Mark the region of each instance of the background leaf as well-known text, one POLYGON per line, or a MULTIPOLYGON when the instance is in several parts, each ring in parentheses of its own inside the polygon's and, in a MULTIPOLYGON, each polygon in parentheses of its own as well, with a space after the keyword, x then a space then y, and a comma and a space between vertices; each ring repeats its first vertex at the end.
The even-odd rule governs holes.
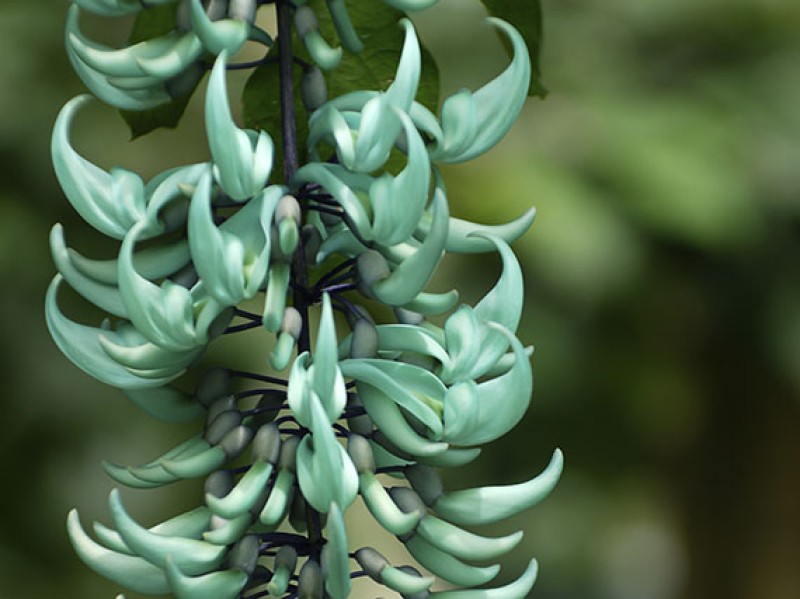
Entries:
MULTIPOLYGON (((202 78, 198 78, 188 92, 168 103, 143 111, 134 111, 120 110, 121 115, 131 130, 132 139, 142 136, 160 127, 175 128, 179 122, 193 93, 202 78)), ((129 39, 129 44, 133 44, 169 33, 174 29, 177 4, 166 4, 140 11, 134 23, 129 39)))
MULTIPOLYGON (((519 30, 525 40, 530 55, 532 66, 532 76, 528 95, 543 98, 547 95, 547 91, 542 82, 540 63, 540 56, 542 45, 542 14, 540 0, 481 0, 491 15, 502 19, 510 23, 519 30)), ((511 51, 505 36, 501 36, 506 47, 511 51)))

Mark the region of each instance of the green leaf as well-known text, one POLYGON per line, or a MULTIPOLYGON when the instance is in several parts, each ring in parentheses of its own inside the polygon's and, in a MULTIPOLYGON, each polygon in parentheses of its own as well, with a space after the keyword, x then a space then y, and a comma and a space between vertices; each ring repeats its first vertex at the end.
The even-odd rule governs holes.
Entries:
MULTIPOLYGON (((396 71, 404 40, 404 32, 398 23, 406 14, 380 2, 350 3, 348 9, 353 24, 366 47, 359 55, 346 52, 340 64, 332 71, 325 73, 329 99, 352 91, 363 90, 385 91, 391 83, 396 71)), ((276 141, 275 172, 281 172, 283 161, 281 134, 279 67, 275 62, 257 68, 246 84, 243 96, 244 121, 246 127, 269 132, 276 141)), ((423 70, 416 100, 436 112, 439 99, 439 76, 437 66, 432 56, 423 48, 422 54, 423 70)), ((301 68, 294 69, 295 109, 299 160, 305 162, 309 115, 300 99, 301 68)), ((332 20, 323 0, 312 0, 311 4, 318 18, 322 35, 334 47, 338 42, 332 20)), ((404 164, 404 158, 394 153, 386 168, 391 172, 398 172, 404 164)), ((293 52, 305 60, 312 61, 296 37, 293 41, 293 52)))
MULTIPOLYGON (((491 15, 505 20, 519 30, 526 42, 530 56, 532 67, 532 76, 528 95, 544 98, 548 93, 542 82, 542 78, 539 59, 541 54, 543 34, 542 27, 543 20, 540 0, 481 0, 491 15)), ((502 41, 510 52, 510 46, 504 36, 502 41)))
MULTIPOLYGON (((201 77, 197 77, 195 82, 186 93, 168 103, 143 111, 134 111, 120 110, 121 115, 131 131, 132 140, 161 127, 175 128, 179 122, 195 89, 199 83, 201 77)), ((131 45, 139 42, 166 34, 174 29, 178 4, 165 4, 156 6, 140 11, 135 21, 128 41, 131 45)))

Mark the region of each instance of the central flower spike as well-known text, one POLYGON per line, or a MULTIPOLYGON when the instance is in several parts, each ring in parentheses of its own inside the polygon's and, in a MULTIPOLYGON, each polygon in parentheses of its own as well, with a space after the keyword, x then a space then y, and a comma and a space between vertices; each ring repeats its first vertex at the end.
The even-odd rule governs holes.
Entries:
MULTIPOLYGON (((325 77, 337 77, 372 38, 363 27, 363 11, 345 0, 277 2, 278 50, 253 63, 283 88, 270 90, 281 103, 285 185, 270 184, 278 132, 238 127, 232 114, 226 72, 251 66, 228 61, 250 39, 272 48, 272 40, 255 25, 257 0, 74 0, 67 19, 67 52, 88 89, 108 103, 129 110, 149 110, 186 93, 210 70, 205 102, 205 126, 211 160, 167 170, 146 181, 126 168, 101 169, 72 149, 69 133, 73 118, 88 96, 70 100, 58 117, 52 139, 52 161, 67 199, 90 226, 119 243, 113 256, 95 260, 68 248, 61 225, 51 229, 51 249, 58 272, 47 292, 45 312, 51 334, 65 355, 88 374, 116 388, 151 416, 169 422, 198 421, 198 432, 140 465, 101 464, 108 475, 120 485, 143 490, 201 477, 203 505, 152 526, 142 526, 128 513, 116 488, 108 497, 112 527, 94 522, 92 539, 73 510, 66 525, 77 555, 92 569, 132 591, 188 599, 232 599, 261 596, 345 599, 352 595, 352 578, 364 575, 403 597, 422 599, 522 599, 529 596, 538 568, 533 560, 516 581, 493 589, 479 588, 499 575, 497 559, 519 547, 522 532, 492 538, 468 529, 512 517, 542 500, 557 483, 564 461, 557 449, 543 473, 521 483, 447 492, 435 468, 468 465, 488 443, 515 428, 530 405, 533 382, 529 349, 517 337, 524 294, 521 268, 509 245, 532 225, 533 208, 506 225, 481 225, 454 217, 438 163, 461 163, 490 149, 506 134, 527 96, 531 66, 521 34, 504 21, 489 20, 511 43, 514 58, 504 72, 475 92, 461 90, 443 102, 439 117, 418 102, 423 54, 411 20, 398 18, 403 33, 397 68, 380 90, 352 90, 328 101, 325 77), (498 252, 503 266, 497 282, 476 305, 458 305, 458 291, 426 292, 446 252, 498 252), (117 49, 90 40, 78 28, 82 9, 99 15, 165 18, 164 34, 117 49), (378 524, 400 541, 430 576, 408 566, 394 566, 377 547, 352 547, 344 517, 359 495, 378 524), (255 331, 245 359, 266 371, 203 364, 203 353, 219 336, 255 331), (107 316, 98 326, 75 322, 62 313, 56 297, 63 281, 107 316), (307 124, 295 122, 293 73, 303 82, 302 100, 310 114, 307 124), (292 139, 305 143, 309 160, 302 164, 292 139), (436 577, 460 588, 433 592, 436 577), (174 10, 153 7, 175 2, 174 10)), ((367 11, 393 15, 430 7, 436 0, 386 0, 367 11)), ((245 357, 227 350, 209 354, 231 362, 245 357)))

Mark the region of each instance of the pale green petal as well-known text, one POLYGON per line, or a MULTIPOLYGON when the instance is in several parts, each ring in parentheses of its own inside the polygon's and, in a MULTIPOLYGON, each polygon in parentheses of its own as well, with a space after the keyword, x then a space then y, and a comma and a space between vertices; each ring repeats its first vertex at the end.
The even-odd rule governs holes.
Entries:
POLYGON ((79 12, 76 8, 71 8, 71 12, 75 13, 76 17, 68 19, 66 30, 67 36, 67 46, 82 61, 89 67, 106 76, 115 77, 137 77, 148 75, 137 63, 137 59, 150 59, 168 55, 180 40, 188 34, 181 34, 175 31, 163 36, 147 40, 119 49, 106 46, 90 40, 80 32, 77 16, 79 12))
POLYGON ((203 533, 203 539, 208 542, 220 546, 225 546, 230 545, 241 539, 253 522, 253 517, 251 513, 246 513, 229 520, 223 520, 221 525, 217 519, 212 519, 213 530, 208 531, 203 533))
POLYGON ((51 144, 51 154, 56 175, 68 200, 85 221, 99 231, 110 237, 121 240, 132 226, 145 216, 144 183, 135 173, 116 168, 113 174, 109 174, 80 156, 70 145, 69 134, 71 122, 77 109, 92 98, 87 95, 75 97, 64 106, 55 123, 51 144))
POLYGON ((439 0, 383 0, 388 4, 400 10, 409 11, 417 11, 426 9, 436 4, 439 0))
POLYGON ((372 290, 376 297, 381 301, 390 305, 402 306, 411 302, 422 290, 427 284, 441 259, 446 239, 449 214, 446 200, 442 186, 437 186, 434 195, 433 203, 434 219, 430 233, 413 256, 407 259, 394 269, 389 277, 374 284, 372 290))
POLYGON ((369 415, 381 432, 399 449, 413 456, 434 456, 443 452, 448 448, 447 443, 432 441, 420 435, 408 422, 395 401, 385 394, 383 389, 362 383, 358 385, 359 395, 369 415))
POLYGON ((439 454, 431 456, 422 456, 418 457, 417 461, 422 464, 442 468, 452 468, 462 466, 472 462, 479 456, 482 451, 481 448, 467 448, 449 447, 447 450, 439 454))
POLYGON ((171 555, 176 564, 188 574, 199 574, 209 572, 220 565, 226 554, 226 549, 203 541, 181 537, 159 535, 139 526, 127 513, 115 488, 109 496, 109 509, 115 524, 122 538, 131 549, 155 565, 165 568, 167 556, 171 555))
MULTIPOLYGON (((146 56, 136 55, 135 62, 144 74, 166 81, 179 75, 197 60, 202 55, 202 45, 194 32, 186 32, 176 39, 169 38, 170 47, 156 55, 148 52, 146 56)), ((158 38, 140 43, 146 46, 158 42, 158 38)))
MULTIPOLYGON (((494 237, 488 237, 500 253, 503 265, 501 275, 496 284, 474 308, 477 318, 484 323, 497 323, 512 333, 516 332, 522 312, 524 297, 524 288, 521 268, 512 250, 502 239, 494 237)), ((499 329, 485 326, 481 330, 481 345, 483 349, 471 372, 471 378, 482 377, 501 358, 508 348, 508 341, 499 329)))
POLYGON ((393 82, 385 92, 386 97, 393 106, 404 113, 408 112, 417 93, 421 71, 421 54, 419 42, 412 22, 408 18, 400 19, 400 25, 405 29, 405 37, 400 59, 393 82))
POLYGON ((435 293, 421 292, 412 300, 400 307, 413 312, 417 312, 424 315, 437 315, 452 310, 458 302, 459 294, 457 290, 453 290, 443 293, 435 293))
POLYGON ((422 140, 409 118, 404 113, 398 113, 405 131, 408 148, 408 161, 406 167, 395 177, 386 174, 374 181, 369 191, 374 217, 373 225, 375 238, 387 246, 400 243, 408 239, 417 227, 427 202, 430 179, 430 163, 422 140))
POLYGON ((262 461, 256 461, 241 478, 230 492, 224 497, 218 498, 210 494, 206 494, 206 503, 214 513, 225 518, 235 518, 249 511, 255 505, 264 489, 272 473, 273 465, 262 461))
POLYGON ((416 530, 418 534, 434 546, 459 559, 480 561, 491 560, 499 557, 514 549, 522 539, 523 533, 519 531, 506 536, 495 538, 484 537, 467 531, 433 516, 429 515, 421 520, 416 530))
POLYGON ((279 471, 274 483, 268 499, 260 514, 259 519, 261 523, 267 526, 277 526, 286 516, 294 492, 295 474, 285 468, 279 471))
POLYGON ((425 577, 409 573, 389 565, 381 573, 380 577, 383 584, 388 587, 400 593, 405 594, 421 593, 430 588, 435 581, 434 577, 425 577))
MULTIPOLYGON (((456 218, 451 216, 449 220, 448 237, 445 248, 448 252, 459 253, 482 253, 495 251, 497 246, 488 239, 492 237, 499 238, 510 244, 522 236, 530 228, 536 213, 535 207, 530 209, 514 220, 504 224, 496 225, 484 225, 456 218)), ((431 213, 424 213, 418 224, 416 236, 422 239, 429 233, 432 217, 431 213)))
POLYGON ((340 368, 344 376, 379 389, 396 403, 415 417, 429 429, 434 438, 438 438, 442 431, 441 416, 442 402, 445 395, 445 387, 437 377, 425 369, 409 364, 378 359, 348 359, 340 362, 340 368))
POLYGON ((319 143, 323 140, 331 141, 335 147, 340 163, 348 168, 352 167, 355 157, 355 146, 352 133, 343 115, 332 103, 328 103, 312 114, 309 123, 309 131, 307 145, 313 155, 319 143))
POLYGON ((71 542, 77 554, 84 563, 96 572, 114 582, 134 591, 149 594, 163 594, 169 592, 169 585, 163 571, 158 567, 139 557, 122 554, 103 547, 92 540, 85 532, 81 526, 77 511, 73 509, 68 515, 67 528, 71 542))
POLYGON ((213 54, 219 54, 226 51, 230 56, 236 54, 243 46, 249 35, 250 26, 246 21, 238 19, 224 19, 217 21, 211 21, 199 0, 189 0, 189 13, 192 30, 197 36, 205 49, 213 54))
POLYGON ((371 98, 365 105, 359 115, 347 113, 344 115, 353 117, 352 127, 357 129, 354 161, 351 170, 363 173, 370 173, 382 167, 388 159, 391 150, 396 141, 401 129, 401 125, 397 112, 386 95, 382 94, 371 98))
POLYGON ((419 521, 418 513, 407 513, 398 508, 384 488, 382 484, 373 473, 365 472, 359 475, 359 490, 369 511, 383 528, 395 535, 402 535, 411 531, 419 521))
POLYGON ((312 419, 311 413, 310 396, 308 385, 308 367, 310 363, 310 353, 304 352, 295 359, 290 372, 287 389, 287 402, 297 422, 303 426, 310 427, 312 419))
MULTIPOLYGON (((184 239, 180 239, 172 243, 153 247, 137 252, 133 255, 134 268, 144 277, 151 280, 167 277, 177 272, 189 263, 191 259, 188 241, 184 239)), ((98 260, 87 258, 72 249, 68 248, 69 259, 73 266, 84 275, 98 282, 114 286, 118 284, 118 259, 98 260)))
POLYGON ((64 240, 63 227, 59 224, 55 224, 51 230, 50 235, 50 243, 53 260, 58 270, 70 286, 88 301, 106 312, 122 318, 127 318, 127 312, 119 291, 116 287, 100 283, 86 276, 73 265, 70 259, 70 254, 64 240))
POLYGON ((432 357, 444 365, 450 362, 449 355, 428 330, 418 326, 402 324, 388 324, 376 326, 379 340, 379 349, 383 351, 399 351, 416 353, 432 357))
POLYGON ((327 512, 332 503, 347 507, 353 502, 358 492, 358 474, 345 450, 337 441, 327 416, 316 393, 311 392, 309 397, 312 417, 311 428, 313 435, 313 450, 312 446, 312 435, 306 435, 302 440, 297 451, 297 473, 299 485, 304 497, 313 508, 320 512, 327 512))
POLYGON ((169 556, 166 565, 166 573, 169 581, 170 589, 178 599, 235 599, 239 597, 249 578, 247 573, 237 569, 218 571, 194 577, 184 575, 176 564, 177 556, 169 556))
POLYGON ((158 419, 170 422, 186 422, 199 417, 204 413, 203 406, 191 396, 172 386, 164 386, 146 390, 127 389, 122 391, 131 401, 148 414, 158 419))
POLYGON ((328 541, 323 548, 321 562, 325 576, 325 590, 332 599, 347 599, 350 593, 350 573, 348 540, 342 510, 338 504, 334 502, 328 512, 328 523, 326 529, 328 541))
POLYGON ((459 383, 449 388, 444 400, 444 439, 457 445, 479 445, 496 439, 508 432, 521 420, 528 408, 533 386, 533 382, 530 364, 524 348, 520 342, 506 330, 493 323, 491 326, 501 330, 511 344, 515 355, 515 364, 506 374, 476 385, 473 381, 459 383))
POLYGON ((474 311, 470 306, 462 305, 447 320, 444 327, 447 351, 450 357, 450 368, 444 367, 440 375, 443 382, 449 385, 453 382, 469 379, 469 375, 481 353, 485 350, 481 343, 479 323, 474 311))
POLYGON ((212 70, 206 98, 205 115, 207 136, 215 168, 215 177, 224 191, 234 199, 240 200, 253 196, 264 187, 271 171, 273 155, 273 143, 268 134, 263 131, 256 136, 254 132, 238 128, 232 119, 227 93, 225 69, 227 55, 224 51, 217 59, 212 70))
POLYGON ((109 331, 76 323, 64 317, 59 309, 56 300, 58 287, 63 278, 57 274, 47 290, 45 309, 47 325, 51 335, 61 351, 77 366, 95 378, 107 384, 121 388, 133 388, 158 387, 172 380, 181 374, 182 370, 178 369, 171 375, 157 378, 147 379, 134 374, 117 362, 111 359, 101 346, 98 338, 103 334, 113 334, 109 331))
POLYGON ((494 523, 519 513, 533 506, 549 494, 557 483, 563 468, 563 454, 557 449, 546 469, 538 476, 526 482, 513 485, 495 486, 470 489, 448 493, 439 498, 433 507, 434 511, 445 520, 462 525, 478 525, 494 523))
POLYGON ((225 306, 235 305, 243 300, 252 298, 264 283, 267 274, 271 245, 269 235, 273 212, 284 191, 283 187, 271 187, 260 193, 219 227, 214 224, 211 210, 210 183, 210 174, 206 172, 196 187, 189 210, 188 233, 193 263, 203 282, 204 289, 216 300, 225 306))
POLYGON ((186 457, 180 456, 176 458, 161 460, 161 465, 169 472, 180 478, 195 478, 207 475, 219 468, 229 459, 224 449, 218 446, 213 446, 199 453, 186 457))
MULTIPOLYGON (((205 507, 199 507, 175 516, 148 529, 152 533, 169 537, 173 536, 198 539, 209 526, 211 519, 211 512, 205 507)), ((96 521, 93 524, 93 530, 100 541, 108 548, 119 552, 134 555, 134 553, 121 537, 118 532, 96 521)))
POLYGON ((364 47, 355 30, 351 21, 347 7, 344 0, 327 0, 327 6, 329 11, 335 28, 343 47, 350 52, 354 53, 358 53, 362 52, 364 47))
POLYGON ((166 280, 159 286, 152 283, 135 271, 132 260, 133 250, 142 223, 133 227, 124 240, 120 250, 119 261, 119 287, 131 321, 141 333, 156 345, 174 351, 186 351, 207 343, 208 328, 215 317, 221 313, 224 307, 210 298, 203 296, 202 290, 197 290, 193 293, 181 286, 166 280))
POLYGON ((496 144, 508 131, 518 116, 526 100, 531 74, 531 65, 524 39, 510 24, 495 18, 488 18, 489 23, 502 30, 508 37, 514 50, 514 57, 510 65, 504 72, 471 95, 474 108, 461 104, 461 100, 456 100, 460 106, 452 106, 445 117, 443 107, 442 124, 444 135, 444 143, 433 151, 432 158, 437 161, 451 163, 467 161, 485 152, 496 144), (467 145, 461 136, 465 128, 474 132, 471 139, 467 145), (449 145, 456 142, 457 146, 450 150, 449 145))
POLYGON ((203 352, 203 347, 180 352, 175 352, 161 348, 149 341, 129 323, 121 323, 114 332, 106 329, 98 330, 100 334, 97 340, 104 353, 117 363, 132 371, 158 371, 167 369, 179 374, 203 352))
POLYGON ((272 264, 268 274, 267 281, 266 295, 264 305, 263 325, 270 332, 277 333, 283 320, 291 273, 289 264, 279 262, 272 264))
POLYGON ((502 587, 490 589, 465 589, 436 592, 430 594, 430 599, 526 599, 534 585, 537 577, 538 567, 536 560, 531 560, 526 570, 520 578, 513 582, 502 587))
MULTIPOLYGON (((111 84, 106 76, 89 66, 78 57, 71 46, 67 43, 67 53, 76 73, 93 94, 105 102, 119 108, 136 111, 147 110, 172 100, 164 85, 145 89, 126 90, 118 88, 111 84)), ((78 14, 78 7, 73 5, 68 13, 67 23, 77 22, 78 14)))
POLYGON ((435 575, 456 585, 472 587, 484 584, 495 578, 500 569, 499 564, 486 567, 480 567, 469 565, 433 546, 416 533, 404 543, 409 552, 418 563, 435 575))

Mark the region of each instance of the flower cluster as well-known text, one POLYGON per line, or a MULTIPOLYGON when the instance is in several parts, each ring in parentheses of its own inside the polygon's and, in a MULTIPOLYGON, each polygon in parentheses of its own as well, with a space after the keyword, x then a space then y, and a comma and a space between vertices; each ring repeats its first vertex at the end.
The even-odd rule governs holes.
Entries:
MULTIPOLYGON (((493 560, 515 548, 523 533, 487 539, 461 527, 497 522, 534 505, 554 487, 563 465, 559 451, 542 474, 522 484, 445 492, 435 468, 468 464, 480 454, 480 446, 510 431, 525 414, 533 391, 529 352, 515 336, 523 304, 522 273, 509 244, 531 225, 533 210, 506 225, 484 226, 451 217, 444 182, 435 164, 463 162, 488 150, 507 132, 525 102, 531 66, 521 35, 505 21, 490 20, 509 40, 515 56, 505 72, 475 92, 463 90, 446 99, 438 116, 416 101, 422 57, 413 25, 404 19, 405 41, 394 80, 385 91, 356 91, 322 103, 310 116, 307 144, 309 159, 283 184, 271 184, 274 144, 268 132, 240 129, 231 115, 226 86, 226 65, 247 39, 274 42, 254 24, 256 1, 181 1, 172 33, 121 49, 107 48, 86 39, 76 25, 80 8, 106 15, 125 15, 162 2, 131 0, 74 0, 67 31, 69 54, 81 78, 98 97, 118 107, 141 110, 169 100, 180 80, 201 78, 208 55, 215 55, 207 90, 205 118, 211 161, 167 170, 145 183, 136 173, 119 167, 107 172, 78 154, 69 143, 70 122, 89 95, 69 101, 56 122, 51 150, 56 174, 67 198, 90 226, 121 243, 115 260, 94 260, 67 248, 60 224, 51 231, 51 247, 58 272, 47 293, 46 315, 51 334, 65 355, 88 374, 115 387, 152 416, 174 423, 204 418, 203 431, 142 466, 103 465, 113 480, 133 488, 153 488, 189 478, 205 478, 204 505, 147 529, 131 519, 115 489, 108 499, 115 530, 95 522, 96 542, 83 529, 74 510, 68 518, 69 535, 80 558, 99 573, 133 591, 197 599, 274 596, 345 599, 355 576, 367 576, 407 598, 526 598, 537 576, 535 560, 515 583, 493 590, 468 590, 493 580, 500 565, 477 566, 468 562, 493 560), (498 251, 503 270, 495 286, 474 306, 458 303, 458 292, 432 293, 424 291, 445 252, 474 253, 498 251), (393 566, 375 547, 350 550, 343 514, 359 495, 378 524, 398 538, 422 568, 463 590, 431 591, 435 579, 407 566, 393 566), (201 365, 200 356, 216 337, 259 327, 274 335, 269 375, 201 365), (56 296, 63 281, 110 316, 97 328, 72 321, 60 311, 56 296), (242 303, 263 296, 261 314, 239 308, 242 303), (321 306, 312 345, 308 310, 321 306), (397 486, 385 489, 381 474, 395 476, 397 486), (389 169, 389 157, 402 156, 401 169, 389 169), (445 314, 441 328, 425 317, 445 314), (189 370, 193 389, 178 380, 189 370), (310 284, 308 267, 321 274, 310 284)), ((334 69, 340 53, 321 38, 312 6, 298 1, 293 8, 296 32, 319 68, 334 69)), ((345 50, 358 52, 362 45, 341 1, 326 2, 345 50)), ((416 10, 436 3, 431 0, 386 0, 397 9, 416 10)))

